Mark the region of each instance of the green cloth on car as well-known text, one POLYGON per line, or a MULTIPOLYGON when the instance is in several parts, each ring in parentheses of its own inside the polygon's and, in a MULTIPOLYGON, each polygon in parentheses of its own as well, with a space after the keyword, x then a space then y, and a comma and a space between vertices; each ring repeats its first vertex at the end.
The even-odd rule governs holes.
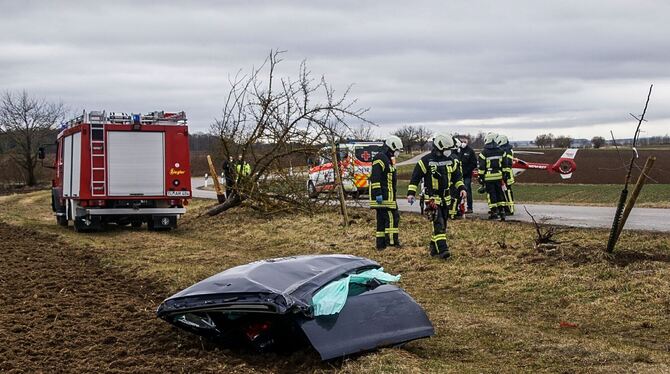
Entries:
POLYGON ((400 275, 392 275, 383 271, 383 267, 378 269, 371 269, 357 274, 353 274, 330 283, 317 292, 313 297, 312 301, 314 316, 331 315, 339 313, 344 306, 348 297, 350 284, 365 284, 374 279, 382 283, 393 283, 400 280, 400 275))

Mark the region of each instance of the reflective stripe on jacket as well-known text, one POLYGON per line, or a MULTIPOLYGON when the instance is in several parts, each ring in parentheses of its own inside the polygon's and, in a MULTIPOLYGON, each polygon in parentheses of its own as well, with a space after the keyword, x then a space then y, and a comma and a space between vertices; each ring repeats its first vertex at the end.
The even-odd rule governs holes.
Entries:
POLYGON ((433 151, 422 157, 416 165, 413 172, 408 189, 407 195, 416 195, 419 183, 423 180, 425 189, 426 199, 433 199, 437 204, 444 205, 449 204, 451 198, 449 190, 452 186, 460 190, 465 188, 463 181, 460 164, 454 161, 454 158, 448 157, 433 151))
POLYGON ((500 146, 504 153, 503 168, 503 175, 508 185, 514 184, 515 181, 514 178, 513 166, 514 162, 514 154, 513 147, 508 143, 507 143, 500 146))
POLYGON ((479 155, 478 172, 479 176, 483 177, 484 181, 497 181, 503 179, 503 163, 505 152, 494 143, 488 143, 482 150, 479 155))
POLYGON ((397 174, 396 169, 391 160, 385 152, 382 151, 377 153, 373 159, 372 170, 369 180, 369 195, 371 208, 384 208, 397 209, 396 196, 397 174), (383 200, 381 204, 376 202, 376 196, 382 195, 383 200))

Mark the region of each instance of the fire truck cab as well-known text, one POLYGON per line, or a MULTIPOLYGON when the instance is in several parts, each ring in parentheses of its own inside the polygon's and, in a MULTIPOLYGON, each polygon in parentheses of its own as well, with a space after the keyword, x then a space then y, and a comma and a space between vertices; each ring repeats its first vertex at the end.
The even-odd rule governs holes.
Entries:
MULTIPOLYGON (((348 141, 336 144, 337 154, 337 160, 339 167, 345 192, 352 195, 357 196, 362 193, 367 193, 368 187, 368 179, 372 169, 372 162, 373 158, 382 148, 383 142, 357 141, 348 141)), ((326 146, 321 149, 318 159, 310 165, 309 176, 307 183, 307 191, 310 197, 316 197, 321 193, 333 191, 335 187, 336 183, 332 159, 332 150, 330 146, 326 146)))
POLYGON ((177 228, 177 218, 183 214, 191 196, 191 188, 188 131, 185 113, 154 112, 144 115, 94 111, 88 112, 84 111, 82 115, 63 124, 57 138, 57 149, 54 164, 55 173, 52 183, 52 207, 59 225, 66 226, 73 220, 75 231, 87 231, 99 229, 108 223, 138 227, 145 222, 150 230, 177 228))

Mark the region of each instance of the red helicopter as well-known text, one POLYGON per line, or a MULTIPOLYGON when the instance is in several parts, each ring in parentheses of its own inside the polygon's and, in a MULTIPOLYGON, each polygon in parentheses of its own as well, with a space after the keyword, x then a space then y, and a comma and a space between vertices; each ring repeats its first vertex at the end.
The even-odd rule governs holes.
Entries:
MULTIPOLYGON (((577 166, 574 160, 576 156, 578 149, 568 148, 556 162, 552 164, 533 162, 528 162, 515 157, 513 167, 513 172, 515 177, 530 169, 535 170, 545 170, 549 173, 559 173, 562 179, 568 179, 572 177, 572 173, 576 170, 577 166)), ((515 155, 520 154, 544 154, 543 152, 525 151, 514 151, 515 155)), ((473 172, 473 177, 477 177, 477 171, 476 168, 473 172)))
MULTIPOLYGON (((545 170, 550 173, 559 173, 562 179, 568 179, 572 177, 572 173, 576 170, 576 164, 574 160, 576 156, 578 149, 571 148, 566 150, 556 162, 552 164, 532 162, 527 162, 517 158, 514 159, 513 170, 515 177, 530 169, 541 170, 545 170)), ((515 151, 514 154, 543 154, 542 152, 524 151, 515 151)))

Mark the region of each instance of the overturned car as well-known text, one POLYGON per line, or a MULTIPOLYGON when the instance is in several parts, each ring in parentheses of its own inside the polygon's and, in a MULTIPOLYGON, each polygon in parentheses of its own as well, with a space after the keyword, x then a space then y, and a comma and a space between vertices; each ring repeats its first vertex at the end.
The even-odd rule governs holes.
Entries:
POLYGON ((434 329, 422 308, 403 290, 389 283, 400 278, 384 273, 379 264, 369 259, 347 255, 311 255, 263 260, 232 268, 197 283, 165 300, 158 308, 157 315, 171 324, 232 348, 245 348, 257 351, 291 351, 310 344, 326 360, 386 346, 391 346, 434 335, 434 329))

